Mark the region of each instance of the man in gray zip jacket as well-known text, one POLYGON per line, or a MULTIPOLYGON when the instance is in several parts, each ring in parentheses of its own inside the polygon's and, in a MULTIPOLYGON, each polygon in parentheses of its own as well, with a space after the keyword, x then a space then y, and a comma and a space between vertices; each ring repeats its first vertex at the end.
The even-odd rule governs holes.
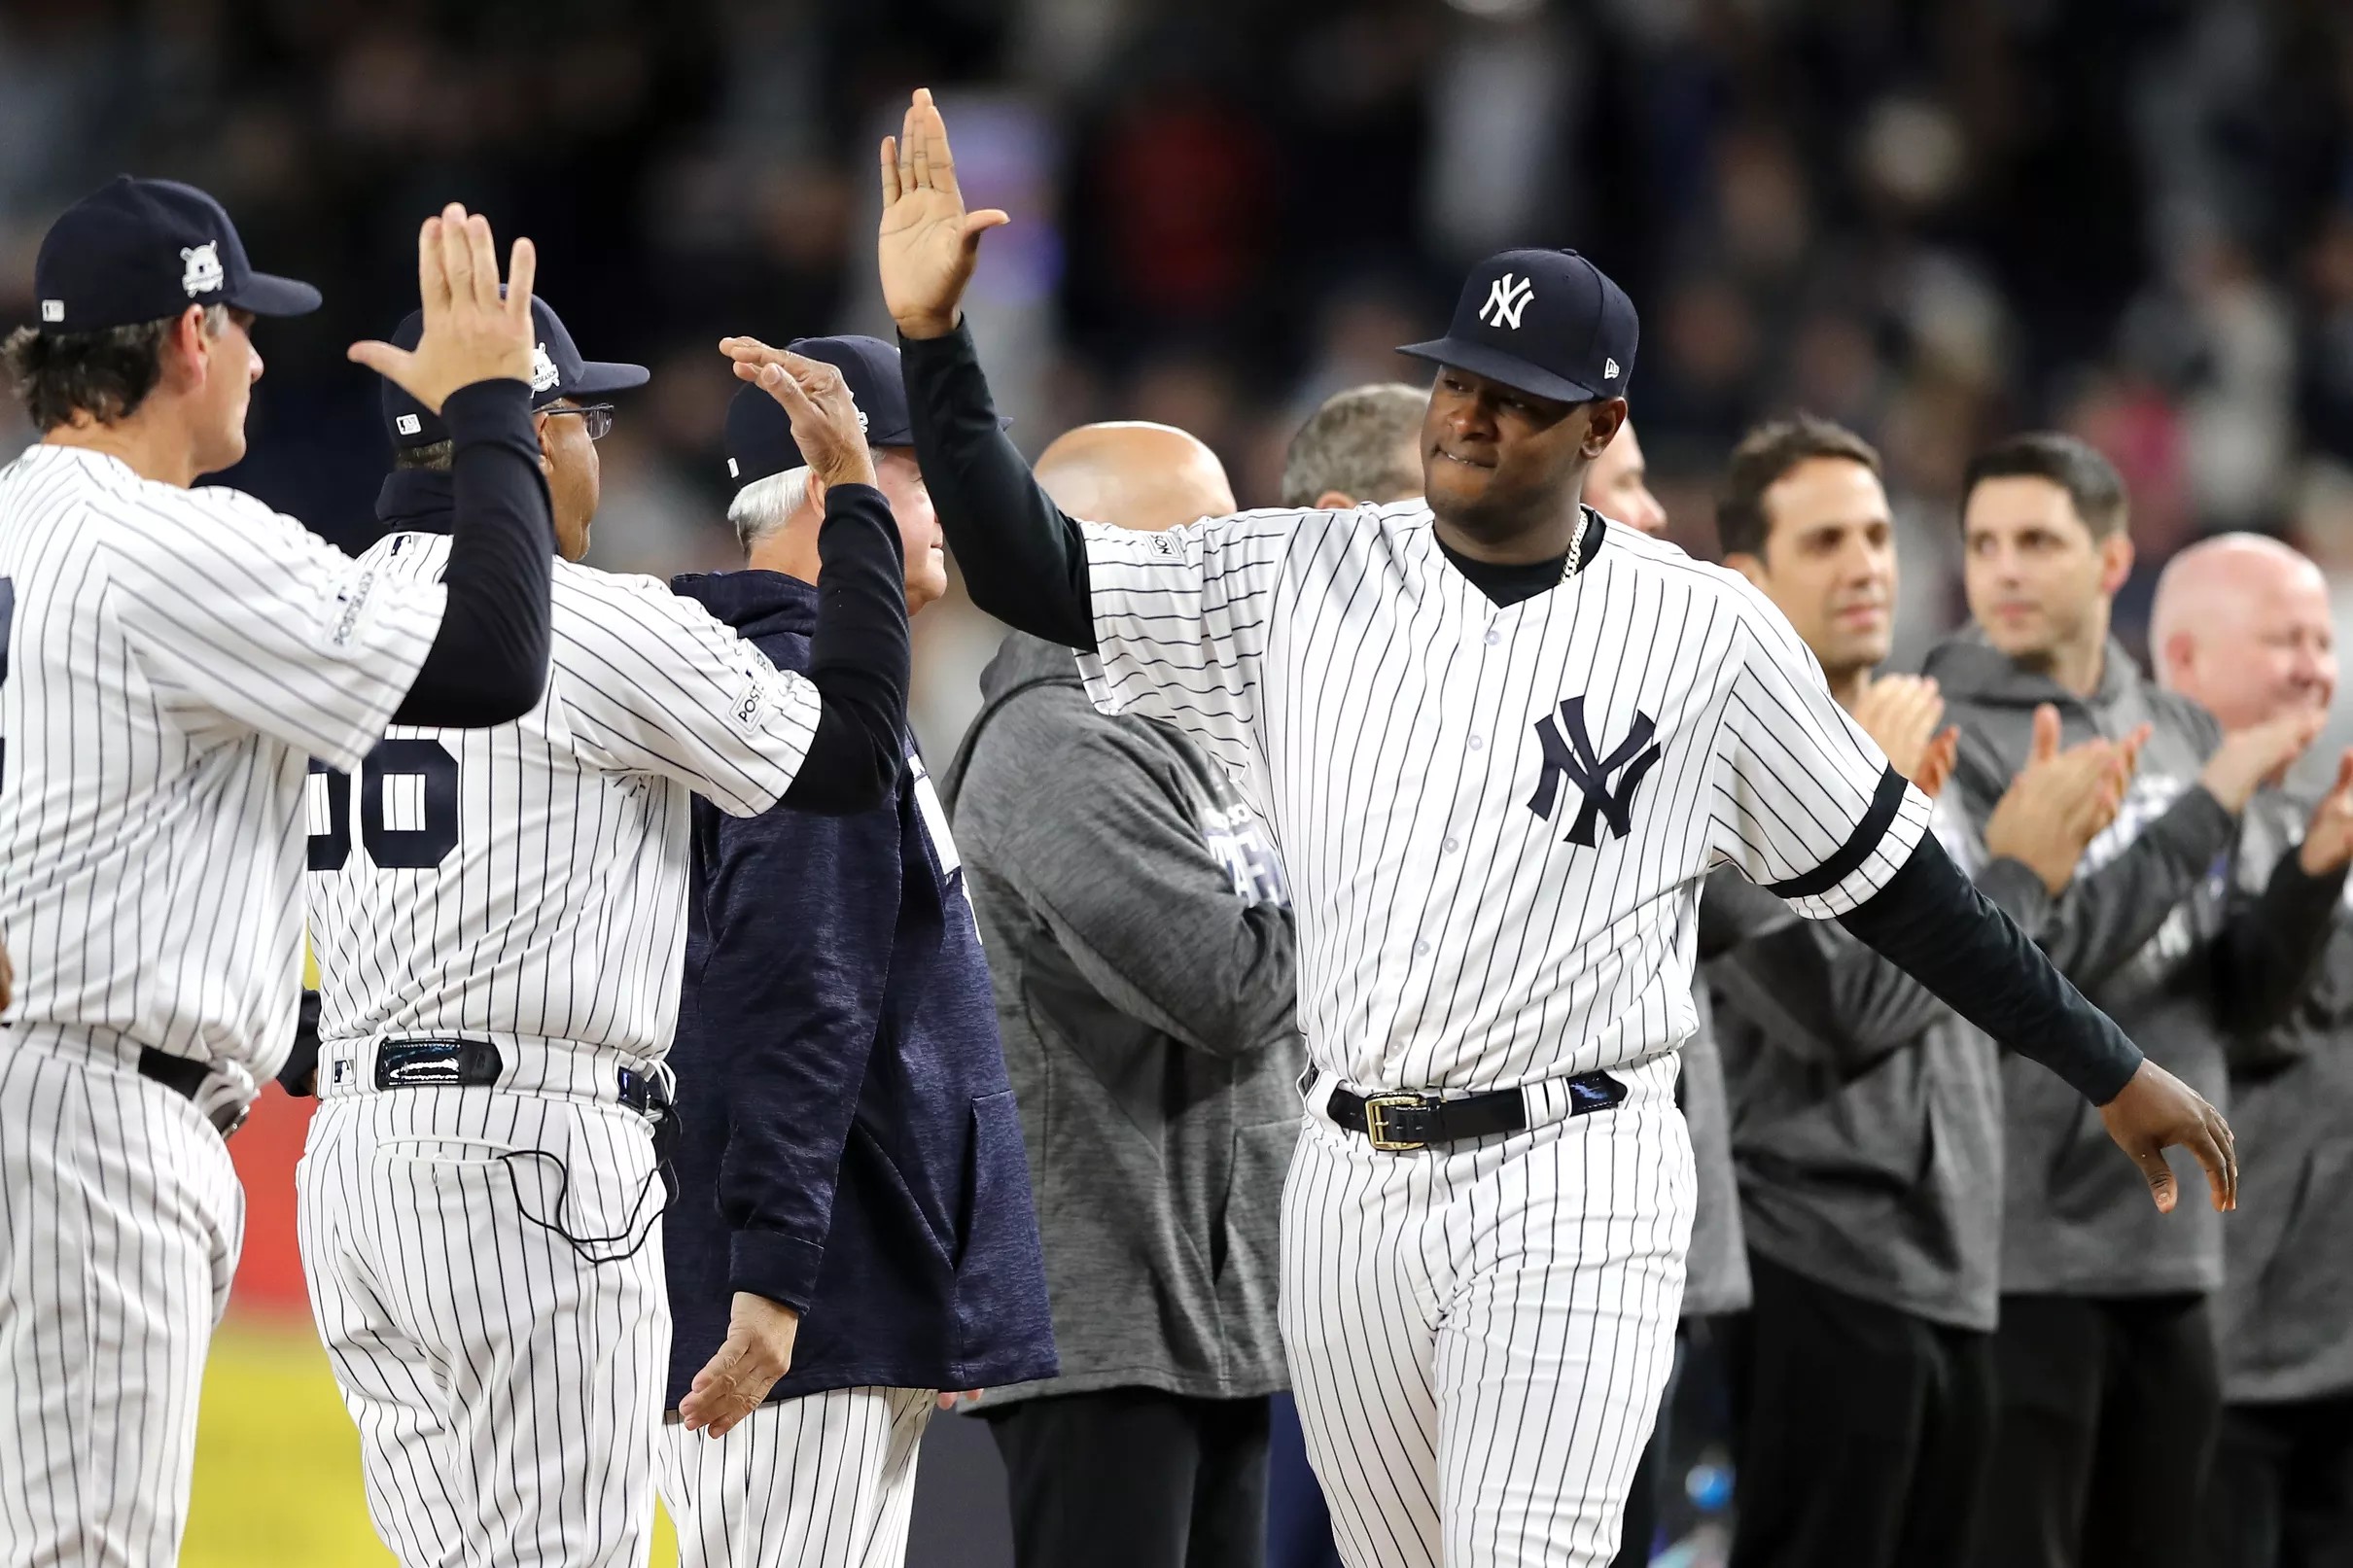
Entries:
MULTIPOLYGON (((1990 1340, 1998 1307, 2001 1104, 1996 1047, 1906 975, 1843 929, 1805 921, 1743 878, 1711 878, 1702 904, 1702 952, 1735 938, 1706 970, 1734 1108, 1733 1140, 1756 1302, 1734 1339, 1742 1434, 1736 1568, 1959 1568, 1983 1504, 1995 1415, 1990 1340)), ((1779 608, 1821 664, 1831 691, 1923 790, 1938 796, 1953 752, 1933 686, 1916 677, 1874 675, 1891 648, 1897 579, 1893 520, 1875 451, 1854 433, 1803 415, 1757 428, 1734 451, 1717 515, 1725 558, 1779 608)), ((2113 818, 2130 770, 2129 749, 2095 740, 2061 756, 2053 713, 2035 761, 2010 788, 1981 844, 1949 799, 1940 798, 1931 825, 1986 895, 2031 935, 2090 838, 2113 818)))
MULTIPOLYGON (((1071 650, 1014 633, 982 675, 983 705, 943 782, 995 984, 1005 1059, 1019 1102, 1037 1203, 1062 1376, 988 1394, 982 1401, 1006 1466, 1020 1568, 1182 1568, 1189 1562, 1252 1566, 1264 1560, 1269 1395, 1287 1385, 1276 1316, 1280 1199, 1301 1121, 1292 914, 1268 835, 1222 770, 1189 740, 1154 720, 1100 714, 1085 697, 1071 650)), ((1235 509, 1221 468, 1202 443, 1166 426, 1091 426, 1060 437, 1038 461, 1037 478, 1072 513, 1150 531, 1235 509)))
MULTIPOLYGON (((1971 462, 1963 499, 1965 583, 1974 628, 1935 650, 1926 664, 1962 734, 1952 786, 1978 822, 2026 759, 2035 709, 2055 706, 2067 740, 2151 731, 2120 818, 2094 841, 2036 935, 2055 965, 2157 1060, 2209 1098, 2226 1094, 2226 1057, 2246 1028, 2302 988, 2342 883, 2342 861, 2308 876, 2289 857, 2255 899, 2233 900, 2228 877, 2240 816, 2261 782, 2276 777, 2311 741, 2318 719, 2293 716, 2227 735, 2202 708, 2149 683, 2108 633, 2110 601, 2131 570, 2123 481, 2096 451, 2065 436, 2028 435, 2003 442, 1971 462)), ((2113 1180, 2099 1131, 2013 1060, 2005 1060, 2006 1147, 2001 1324, 1995 1340, 2001 1402, 1992 1488, 2001 1505, 1984 1512, 1976 1559, 1986 1568, 2076 1568, 2077 1564, 2157 1560, 2195 1536, 2221 1399, 2208 1298, 2223 1282, 2220 1214, 2184 1208, 2161 1223, 2137 1186, 2113 1180)))
MULTIPOLYGON (((2205 1506, 2209 1568, 2325 1568, 2353 1554, 2353 926, 2340 910, 2317 972, 2281 1024, 2231 1062, 2232 1119, 2248 1140, 2241 1174, 2247 1208, 2226 1227, 2225 1284, 2217 1303, 2226 1402, 2214 1478, 2205 1506)), ((2174 558, 2160 579, 2152 612, 2151 650, 2161 684, 2202 704, 2228 728, 2329 710, 2337 678, 2327 580, 2310 561, 2274 540, 2236 534, 2197 543, 2174 558)), ((2293 787, 2259 791, 2244 815, 2234 880, 2242 896, 2256 894, 2281 859, 2308 852, 2325 858, 2328 824, 2306 831, 2319 791, 2293 787)), ((2340 788, 2353 766, 2351 753, 2336 759, 2340 788)))

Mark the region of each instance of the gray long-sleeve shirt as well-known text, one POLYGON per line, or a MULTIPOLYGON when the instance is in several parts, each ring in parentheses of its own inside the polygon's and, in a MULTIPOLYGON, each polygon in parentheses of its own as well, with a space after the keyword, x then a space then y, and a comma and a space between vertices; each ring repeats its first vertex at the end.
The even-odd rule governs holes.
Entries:
MULTIPOLYGON (((2055 706, 2068 747, 2097 736, 2120 740, 2145 721, 2153 731, 2118 819, 2091 844, 2036 935, 2055 965, 2157 1062, 2218 1105, 2228 1107, 2227 1060, 2237 1036, 2220 1021, 2255 1018, 2302 986, 2335 889, 2292 877, 2267 885, 2262 899, 2233 898, 2229 875, 2238 823, 2196 781, 2222 736, 2214 719, 2195 704, 2148 682, 2120 645, 2108 645, 2100 686, 2087 699, 2019 665, 1970 633, 1937 647, 1926 663, 1962 736, 1950 791, 1979 828, 2028 757, 2036 705, 2055 706)), ((2006 1124, 2003 1291, 2116 1298, 2216 1290, 2222 1282, 2222 1218, 2203 1200, 2204 1178, 2184 1150, 2170 1156, 2186 1198, 2169 1216, 2157 1212, 2139 1170, 2114 1147, 2095 1109, 2028 1063, 2012 1056, 2003 1064, 2006 1124)))
MULTIPOLYGON (((2239 1053, 2233 1063, 2231 1117, 2242 1160, 2239 1210, 2226 1217, 2226 1279, 2217 1316, 2227 1396, 2231 1402, 2264 1403, 2316 1399, 2353 1392, 2353 926, 2340 905, 2320 963, 2283 1025, 2239 1053)), ((2274 865, 2300 845, 2312 799, 2265 790, 2247 810, 2236 884, 2243 897, 2267 885, 2274 865)))
POLYGON ((1085 698, 1071 650, 1015 633, 982 675, 984 706, 942 782, 995 987, 1004 1057, 1020 1107, 1042 1239, 1061 1376, 990 1393, 992 1401, 1139 1385, 1198 1397, 1247 1397, 1287 1385, 1276 1318, 1280 1198, 1301 1124, 1293 923, 1281 868, 1262 828, 1218 766, 1176 730, 1148 719, 1102 715, 1085 698))
MULTIPOLYGON (((2002 1109, 1997 1047, 1907 975, 1839 927, 1798 920, 1745 883, 1718 877, 1706 889, 1703 926, 1742 926, 1745 935, 1706 968, 1734 1109, 1733 1149, 1748 1245, 1782 1267, 1839 1291, 1943 1324, 1987 1333, 1996 1325, 2000 1285, 2002 1109)), ((1988 898, 2032 935, 2049 910, 2049 897, 2036 875, 2014 859, 1986 862, 1954 806, 1942 803, 1933 826, 1988 898)))

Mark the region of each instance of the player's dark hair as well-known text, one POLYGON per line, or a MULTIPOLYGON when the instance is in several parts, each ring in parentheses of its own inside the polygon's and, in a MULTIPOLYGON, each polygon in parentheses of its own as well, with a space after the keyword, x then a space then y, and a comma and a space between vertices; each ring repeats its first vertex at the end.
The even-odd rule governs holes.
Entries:
POLYGON ((1757 426, 1744 436, 1732 454, 1716 512, 1720 549, 1726 554, 1744 553, 1763 559, 1772 526, 1763 501, 1766 492, 1803 463, 1817 459, 1836 459, 1857 463, 1877 476, 1882 472, 1879 453, 1861 436, 1834 422, 1805 413, 1757 426))
POLYGON ((2074 436, 2054 432, 2034 432, 2012 436, 1976 455, 1966 467, 1962 488, 1962 510, 1965 515, 1968 499, 1981 482, 1991 479, 2023 476, 2045 479, 2064 491, 2094 542, 2125 531, 2128 521, 2128 502, 2123 478, 2107 458, 2090 444, 2074 436))
POLYGON ((1420 493, 1423 480, 1414 449, 1429 403, 1427 390, 1395 382, 1352 388, 1328 399, 1293 436, 1287 451, 1280 487, 1280 504, 1286 507, 1312 507, 1318 496, 1335 491, 1354 497, 1359 503, 1386 502, 1420 493))
POLYGON ((423 470, 430 471, 451 471, 455 446, 452 438, 417 446, 395 448, 393 467, 396 471, 423 470))
MULTIPOLYGON (((0 343, 0 359, 13 391, 36 430, 44 434, 74 422, 77 415, 87 415, 99 424, 110 424, 133 415, 156 387, 160 375, 162 345, 180 317, 173 317, 82 333, 50 332, 36 327, 19 328, 0 343)), ((205 333, 217 337, 228 327, 228 307, 215 305, 205 309, 205 333)))

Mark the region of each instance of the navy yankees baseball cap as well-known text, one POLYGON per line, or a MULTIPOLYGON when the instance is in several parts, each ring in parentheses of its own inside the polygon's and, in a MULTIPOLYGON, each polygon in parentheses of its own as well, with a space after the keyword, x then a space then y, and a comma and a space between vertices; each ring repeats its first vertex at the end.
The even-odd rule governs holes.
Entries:
MULTIPOLYGON (((536 341, 531 381, 533 408, 541 408, 560 399, 573 399, 643 386, 650 377, 646 366, 624 363, 584 361, 567 328, 544 297, 534 296, 532 305, 536 341)), ((381 388, 381 404, 386 426, 396 449, 431 445, 450 437, 440 419, 388 379, 381 388)), ((389 339, 396 347, 414 350, 422 336, 423 319, 421 309, 405 316, 389 339)))
MULTIPOLYGON (((870 447, 912 446, 912 427, 896 346, 864 335, 796 338, 785 345, 788 351, 836 366, 841 372, 870 447)), ((769 392, 754 383, 741 385, 727 411, 725 444, 729 478, 738 491, 755 481, 805 466, 791 433, 789 414, 769 392)))
POLYGON ((1476 265, 1464 285, 1447 337, 1400 347, 1402 354, 1466 370, 1536 396, 1574 402, 1624 396, 1633 366, 1638 336, 1636 310, 1622 290, 1589 260, 1571 250, 1521 250, 1502 251, 1476 265))
POLYGON ((186 184, 124 175, 68 208, 50 227, 35 262, 35 293, 41 329, 61 333, 82 333, 175 317, 192 305, 224 305, 264 316, 297 316, 318 309, 322 296, 308 284, 253 270, 234 226, 222 206, 208 194, 186 184))

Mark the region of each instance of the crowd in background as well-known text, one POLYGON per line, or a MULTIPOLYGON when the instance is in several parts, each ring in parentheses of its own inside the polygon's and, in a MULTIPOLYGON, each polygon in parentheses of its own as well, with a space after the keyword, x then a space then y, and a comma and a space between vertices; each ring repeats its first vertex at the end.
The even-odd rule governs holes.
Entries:
MULTIPOLYGON (((1091 417, 1157 418, 1201 433, 1225 459, 1244 505, 1272 503, 1282 444, 1308 407, 1336 387, 1398 374, 1390 348, 1433 329, 1467 260, 1507 243, 1578 245, 1628 285, 1648 327, 1634 401, 1660 491, 1686 543, 1712 554, 1703 498, 1739 429, 1758 415, 1800 405, 1856 428, 1884 451, 1904 535, 1906 657, 1957 617, 1954 509, 1959 466, 1990 435, 2034 424, 2080 432, 2112 457, 2131 486, 2141 565, 2118 609, 2136 649, 2154 573, 2181 542, 2227 526, 2284 533, 2321 561, 2353 610, 2353 14, 2327 0, 916 0, 882 8, 749 0, 581 0, 559 9, 337 0, 0 0, 0 325, 28 320, 32 249, 61 206, 120 169, 192 178, 232 207, 256 251, 332 286, 322 319, 264 333, 255 458, 232 480, 303 516, 365 523, 383 461, 369 377, 341 362, 342 344, 385 331, 406 296, 409 225, 452 195, 542 244, 542 288, 584 340, 656 368, 607 442, 598 565, 666 573, 726 560, 718 335, 884 328, 872 279, 873 147, 905 82, 929 79, 958 110, 967 184, 1016 216, 981 277, 996 383, 1027 449, 1091 417)), ((992 629, 955 602, 927 618, 917 729, 936 749, 961 733, 992 629)), ((0 413, 0 454, 27 438, 0 413)))

